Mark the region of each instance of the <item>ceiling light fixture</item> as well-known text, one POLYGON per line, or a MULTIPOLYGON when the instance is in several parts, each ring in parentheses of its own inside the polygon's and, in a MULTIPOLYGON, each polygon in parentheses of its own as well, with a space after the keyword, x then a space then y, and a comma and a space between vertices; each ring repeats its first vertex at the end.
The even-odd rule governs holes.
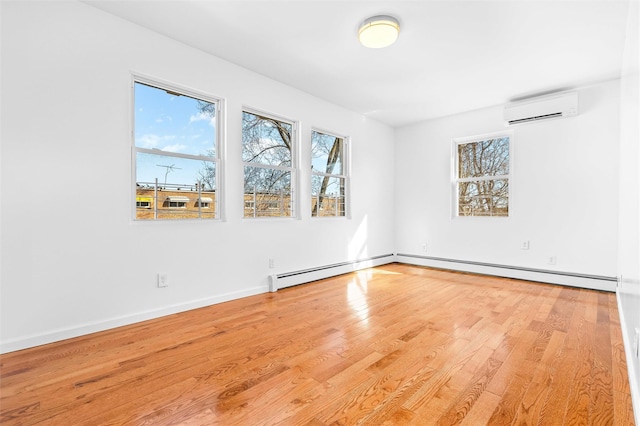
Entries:
POLYGON ((384 48, 394 43, 398 38, 400 27, 398 20, 391 16, 385 15, 378 15, 367 19, 361 24, 358 33, 358 38, 361 44, 369 48, 384 48))

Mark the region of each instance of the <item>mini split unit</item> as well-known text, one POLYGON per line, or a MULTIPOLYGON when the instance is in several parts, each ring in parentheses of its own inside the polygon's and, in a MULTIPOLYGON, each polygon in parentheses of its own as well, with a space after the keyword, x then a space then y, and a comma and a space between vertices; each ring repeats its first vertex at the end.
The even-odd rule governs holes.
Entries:
POLYGON ((526 123, 557 118, 576 116, 578 113, 578 97, 576 91, 572 91, 522 100, 508 104, 504 108, 504 117, 505 125, 509 126, 526 123))

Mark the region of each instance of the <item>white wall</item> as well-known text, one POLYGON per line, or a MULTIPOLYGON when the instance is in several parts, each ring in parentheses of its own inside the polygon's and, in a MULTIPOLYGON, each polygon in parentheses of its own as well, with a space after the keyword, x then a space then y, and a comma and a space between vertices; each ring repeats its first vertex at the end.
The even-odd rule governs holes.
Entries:
POLYGON ((630 1, 627 35, 624 54, 623 75, 621 81, 621 114, 620 125, 621 131, 619 227, 619 251, 618 269, 622 278, 618 292, 618 298, 630 375, 630 381, 636 417, 636 423, 640 425, 640 359, 634 353, 633 346, 635 330, 640 328, 640 207, 639 203, 640 191, 640 107, 640 79, 639 75, 640 61, 639 55, 640 47, 640 4, 636 1, 630 1))
POLYGON ((396 252, 405 254, 608 277, 616 277, 619 140, 619 81, 612 81, 578 90, 580 116, 513 126, 510 218, 452 218, 452 138, 479 135, 504 130, 502 107, 498 106, 428 121, 396 130, 396 252), (530 241, 530 250, 521 250, 522 241, 530 241), (553 255, 558 262, 551 266, 546 260, 553 255), (427 252, 420 249, 423 242, 427 242, 427 252))
MULTIPOLYGON (((2 351, 8 351, 194 307, 266 291, 269 274, 393 253, 393 208, 388 196, 393 193, 393 129, 181 44, 77 2, 2 2, 2 202, 1 329, 2 351), (227 99, 226 221, 136 222, 131 220, 130 72, 139 72, 227 99), (302 157, 308 156, 311 125, 352 137, 352 219, 310 219, 309 194, 303 190, 301 220, 242 220, 241 111, 243 104, 301 121, 302 157), (170 288, 156 289, 156 272, 169 273, 170 288), (275 258, 276 269, 268 269, 268 258, 275 258), (88 196, 100 188, 103 197, 88 196)), ((302 187, 309 186, 310 176, 302 174, 302 187)), ((301 170, 309 170, 310 161, 304 159, 301 170)))

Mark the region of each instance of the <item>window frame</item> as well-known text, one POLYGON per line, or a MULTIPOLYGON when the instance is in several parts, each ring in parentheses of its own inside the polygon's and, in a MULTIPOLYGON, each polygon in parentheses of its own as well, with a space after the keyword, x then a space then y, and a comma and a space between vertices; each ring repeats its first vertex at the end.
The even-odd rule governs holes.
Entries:
POLYGON ((513 182, 514 146, 514 134, 513 130, 506 130, 502 131, 463 137, 452 138, 451 172, 452 170, 451 179, 452 211, 451 215, 453 219, 464 218, 463 220, 483 220, 486 218, 493 220, 499 219, 506 220, 513 216, 513 182), (458 158, 460 145, 481 142, 493 139, 499 139, 501 138, 508 138, 508 152, 509 157, 508 161, 509 173, 506 175, 493 175, 464 178, 459 178, 459 163, 458 158), (487 180, 507 180, 508 184, 507 202, 508 210, 508 215, 460 215, 459 210, 459 183, 464 182, 489 181, 487 180))
POLYGON ((329 131, 312 126, 310 133, 309 154, 310 161, 313 162, 313 132, 341 139, 343 144, 342 151, 342 174, 329 174, 325 172, 315 171, 311 163, 310 172, 309 191, 310 200, 312 203, 314 197, 312 188, 313 180, 313 176, 331 177, 340 179, 344 179, 344 214, 340 215, 323 216, 318 214, 314 215, 312 207, 310 217, 313 218, 328 219, 332 218, 337 219, 351 219, 350 198, 350 169, 351 147, 351 142, 350 137, 336 132, 329 131))
MULTIPOLYGON (((299 121, 282 115, 276 114, 252 107, 243 105, 241 109, 241 123, 243 119, 242 115, 246 113, 282 122, 291 125, 290 156, 290 167, 272 165, 256 162, 249 162, 242 160, 242 179, 243 183, 242 188, 243 193, 242 198, 242 219, 251 220, 259 220, 263 219, 267 220, 284 219, 299 219, 299 186, 299 131, 300 125, 299 121), (244 186, 245 171, 246 167, 252 167, 269 170, 278 170, 290 173, 290 215, 262 215, 249 216, 244 213, 248 209, 247 204, 253 202, 253 209, 261 203, 269 203, 273 200, 264 201, 248 200, 245 199, 246 193, 244 186)), ((240 150, 242 154, 244 148, 243 131, 241 127, 240 150)), ((269 208, 269 211, 278 210, 269 208)))
MULTIPOLYGON (((221 221, 225 220, 224 209, 224 172, 225 128, 225 99, 208 93, 139 73, 132 73, 130 85, 131 97, 130 101, 131 111, 130 115, 131 143, 131 159, 132 169, 131 173, 133 206, 132 211, 132 220, 136 222, 160 222, 187 221, 194 220, 221 221), (152 87, 157 89, 210 103, 215 105, 215 139, 213 147, 215 151, 215 156, 205 156, 180 153, 140 147, 136 145, 136 104, 135 89, 137 83, 152 87), (153 218, 137 218, 137 197, 137 153, 151 154, 159 156, 209 162, 215 166, 215 183, 213 204, 215 209, 212 217, 158 218, 155 210, 153 218)), ((160 207, 163 203, 158 195, 152 204, 160 207)), ((183 207, 171 207, 170 209, 180 209, 183 207)), ((195 202, 198 203, 199 196, 195 202)))

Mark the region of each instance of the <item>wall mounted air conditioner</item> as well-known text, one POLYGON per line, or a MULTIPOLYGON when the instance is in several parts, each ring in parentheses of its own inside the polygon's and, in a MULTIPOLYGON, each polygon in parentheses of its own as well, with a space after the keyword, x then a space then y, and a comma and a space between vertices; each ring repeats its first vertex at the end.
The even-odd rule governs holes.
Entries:
POLYGON ((526 99, 508 104, 504 108, 504 117, 505 125, 509 126, 526 123, 550 119, 576 116, 578 113, 578 97, 576 91, 572 91, 526 99))

